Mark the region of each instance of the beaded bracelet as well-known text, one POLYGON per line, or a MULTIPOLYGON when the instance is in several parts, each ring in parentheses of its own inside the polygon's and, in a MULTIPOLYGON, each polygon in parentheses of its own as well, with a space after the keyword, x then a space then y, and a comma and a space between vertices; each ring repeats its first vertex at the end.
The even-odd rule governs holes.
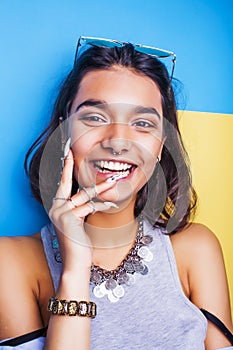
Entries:
POLYGON ((79 316, 86 317, 95 318, 97 313, 96 310, 96 305, 94 302, 80 301, 79 302, 74 300, 66 301, 68 300, 60 300, 55 297, 53 297, 49 299, 48 306, 48 311, 52 312, 52 314, 56 315, 60 315, 79 316))

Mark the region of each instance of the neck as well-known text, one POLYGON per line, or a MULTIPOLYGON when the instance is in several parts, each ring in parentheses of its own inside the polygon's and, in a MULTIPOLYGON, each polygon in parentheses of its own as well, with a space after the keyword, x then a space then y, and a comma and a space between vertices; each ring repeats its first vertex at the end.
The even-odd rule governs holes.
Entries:
POLYGON ((104 212, 98 212, 93 215, 88 216, 87 220, 85 223, 85 230, 89 237, 92 243, 93 248, 113 248, 125 246, 131 244, 134 240, 136 235, 137 229, 137 221, 134 217, 134 203, 132 203, 122 209, 120 208, 116 210, 115 209, 108 213, 104 212))

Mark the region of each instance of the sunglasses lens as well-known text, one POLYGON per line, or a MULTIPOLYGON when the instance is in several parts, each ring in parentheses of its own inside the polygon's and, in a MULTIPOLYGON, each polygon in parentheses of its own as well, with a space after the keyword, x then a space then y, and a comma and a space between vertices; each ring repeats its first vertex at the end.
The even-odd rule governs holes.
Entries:
POLYGON ((111 40, 104 39, 92 38, 83 38, 81 45, 90 45, 97 46, 102 47, 100 46, 112 48, 117 46, 118 47, 122 46, 121 45, 121 44, 115 41, 111 40))
POLYGON ((142 53, 147 54, 151 56, 154 56, 160 58, 165 58, 171 56, 171 54, 172 53, 161 50, 155 48, 143 46, 135 46, 136 50, 142 53))

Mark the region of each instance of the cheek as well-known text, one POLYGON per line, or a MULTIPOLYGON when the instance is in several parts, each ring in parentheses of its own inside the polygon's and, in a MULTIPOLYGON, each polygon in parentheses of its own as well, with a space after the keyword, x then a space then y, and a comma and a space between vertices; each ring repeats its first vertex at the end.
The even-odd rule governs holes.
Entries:
POLYGON ((94 181, 93 176, 94 175, 90 173, 90 170, 88 164, 88 157, 94 146, 89 138, 84 137, 80 137, 76 142, 71 143, 71 148, 73 153, 74 159, 74 176, 76 180, 79 184, 81 186, 88 186, 94 181))
POLYGON ((150 157, 150 159, 146 159, 144 164, 142 168, 140 168, 140 173, 142 174, 145 184, 149 180, 153 173, 156 165, 156 159, 154 157, 150 157))
POLYGON ((144 143, 143 151, 141 155, 142 155, 142 166, 140 169, 140 171, 143 175, 147 182, 152 175, 156 166, 158 157, 160 156, 161 151, 162 147, 162 143, 160 140, 156 140, 156 141, 144 143))
POLYGON ((143 142, 142 145, 142 157, 144 161, 145 167, 148 168, 154 167, 154 165, 157 161, 157 158, 160 156, 162 148, 163 143, 158 139, 154 139, 154 138, 151 140, 145 140, 144 144, 143 142))
POLYGON ((72 144, 71 143, 71 148, 73 153, 74 161, 74 174, 77 180, 77 175, 84 165, 85 161, 85 159, 90 151, 89 146, 88 148, 88 143, 81 140, 81 137, 80 139, 72 144))
POLYGON ((97 132, 93 132, 93 131, 94 130, 88 131, 79 124, 81 123, 75 123, 77 124, 73 124, 70 132, 71 138, 71 147, 74 155, 77 159, 77 163, 82 161, 86 158, 88 158, 88 156, 93 150, 95 148, 99 141, 99 136, 97 132))
POLYGON ((75 163, 79 163, 88 156, 93 146, 92 143, 92 138, 88 137, 87 133, 79 134, 73 132, 71 135, 71 146, 75 160, 75 163))
POLYGON ((74 146, 72 149, 74 157, 74 164, 73 173, 74 177, 81 187, 86 185, 84 179, 88 177, 87 174, 85 167, 85 153, 83 149, 78 148, 74 146), (84 175, 85 173, 85 177, 84 175))

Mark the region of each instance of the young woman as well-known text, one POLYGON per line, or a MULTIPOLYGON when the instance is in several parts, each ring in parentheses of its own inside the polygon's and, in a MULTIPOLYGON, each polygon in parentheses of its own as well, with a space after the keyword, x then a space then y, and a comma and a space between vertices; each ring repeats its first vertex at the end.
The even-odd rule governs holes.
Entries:
POLYGON ((211 350, 230 346, 230 342, 215 326, 208 322, 200 309, 206 309, 220 318, 228 328, 232 329, 228 288, 221 248, 214 234, 201 224, 190 224, 196 204, 196 197, 192 186, 186 157, 177 123, 176 106, 172 85, 172 78, 162 62, 164 56, 175 60, 174 54, 163 50, 99 39, 80 38, 78 48, 84 43, 89 44, 82 53, 77 54, 74 66, 64 83, 57 99, 51 123, 27 153, 26 163, 34 196, 44 205, 52 222, 36 235, 22 237, 2 238, 0 246, 0 337, 3 341, 0 345, 0 349, 8 349, 11 344, 21 349, 104 349, 154 349, 211 350))

